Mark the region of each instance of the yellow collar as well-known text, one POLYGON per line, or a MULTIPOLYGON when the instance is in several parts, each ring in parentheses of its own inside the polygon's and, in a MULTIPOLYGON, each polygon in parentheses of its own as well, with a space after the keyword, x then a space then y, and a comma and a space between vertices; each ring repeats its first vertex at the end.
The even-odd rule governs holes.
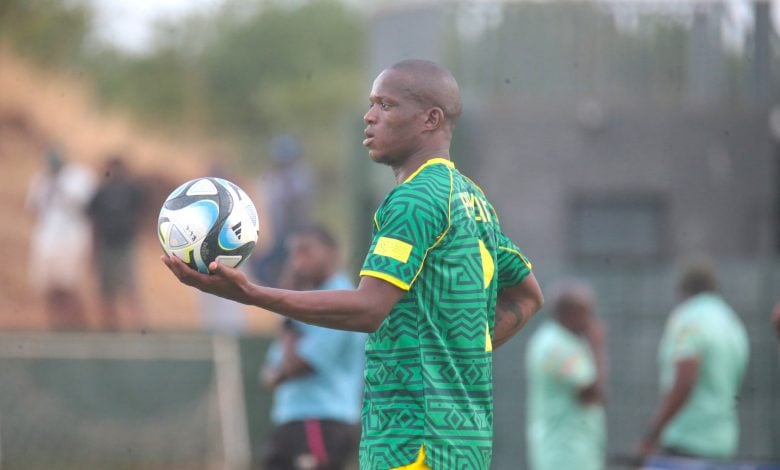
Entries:
POLYGON ((450 160, 441 157, 437 157, 428 160, 417 169, 408 177, 404 180, 402 184, 410 181, 419 174, 422 170, 428 166, 435 164, 443 164, 454 168, 454 163, 450 160))

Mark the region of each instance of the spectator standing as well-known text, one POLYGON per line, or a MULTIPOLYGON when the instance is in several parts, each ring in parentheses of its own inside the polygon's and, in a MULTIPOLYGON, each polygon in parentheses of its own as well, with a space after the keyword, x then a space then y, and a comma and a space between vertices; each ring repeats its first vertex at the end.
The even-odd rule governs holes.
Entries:
POLYGON ((76 163, 66 161, 61 151, 51 145, 44 154, 46 168, 34 176, 27 193, 27 208, 35 217, 31 246, 29 275, 32 286, 44 296, 50 325, 54 329, 80 329, 86 326, 84 307, 79 291, 84 275, 83 269, 89 256, 90 236, 89 222, 84 215, 84 210, 94 191, 95 181, 93 174, 86 168, 76 163))
POLYGON ((129 310, 134 323, 138 326, 144 322, 144 316, 137 287, 136 272, 136 242, 143 205, 143 191, 139 183, 132 178, 122 156, 116 155, 108 158, 105 165, 104 178, 88 207, 87 212, 92 223, 94 255, 96 265, 101 303, 102 325, 105 329, 116 329, 121 325, 120 316, 120 306, 124 302, 129 310))
POLYGON ((251 261, 254 276, 265 285, 278 286, 279 278, 287 256, 285 243, 295 230, 309 225, 314 194, 314 178, 310 169, 303 158, 300 144, 297 139, 289 135, 282 135, 272 139, 271 148, 272 168, 261 177, 257 190, 264 200, 267 212, 263 217, 271 226, 273 243, 269 250, 251 261))

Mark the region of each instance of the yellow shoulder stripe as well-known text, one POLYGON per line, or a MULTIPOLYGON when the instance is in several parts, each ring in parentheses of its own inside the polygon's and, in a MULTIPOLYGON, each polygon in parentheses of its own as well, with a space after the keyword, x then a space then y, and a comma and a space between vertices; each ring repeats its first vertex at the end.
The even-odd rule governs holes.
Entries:
POLYGON ((384 273, 376 271, 368 270, 361 270, 359 274, 362 276, 367 276, 377 278, 385 281, 405 291, 410 291, 410 285, 398 279, 391 275, 384 273))
POLYGON ((528 268, 528 269, 532 269, 533 267, 532 263, 523 255, 521 253, 514 249, 507 247, 499 246, 498 248, 502 250, 507 251, 514 254, 518 256, 528 268))

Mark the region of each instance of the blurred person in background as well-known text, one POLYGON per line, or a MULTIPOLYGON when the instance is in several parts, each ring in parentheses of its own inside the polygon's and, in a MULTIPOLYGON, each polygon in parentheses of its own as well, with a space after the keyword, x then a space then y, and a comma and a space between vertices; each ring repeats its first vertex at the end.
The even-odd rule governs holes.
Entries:
POLYGON ((50 327, 57 329, 80 329, 86 326, 84 305, 79 292, 84 275, 83 269, 88 263, 90 244, 90 225, 84 214, 85 208, 94 192, 95 180, 90 170, 78 164, 66 160, 60 149, 50 144, 44 154, 45 169, 34 176, 27 193, 27 206, 36 219, 32 233, 29 274, 31 285, 45 297, 50 327))
POLYGON ((111 155, 106 160, 101 184, 88 205, 87 212, 92 224, 93 234, 93 251, 101 303, 101 320, 103 328, 109 330, 117 329, 121 323, 120 319, 123 303, 129 311, 130 318, 135 326, 141 326, 145 320, 137 285, 136 272, 136 245, 144 203, 144 195, 142 187, 131 175, 122 155, 111 155))
POLYGON ((257 192, 262 195, 267 212, 260 215, 272 228, 272 245, 269 250, 251 261, 252 271, 255 277, 265 285, 274 287, 278 285, 281 272, 286 260, 287 253, 285 242, 296 229, 309 225, 315 190, 314 177, 308 165, 303 158, 300 143, 295 137, 288 135, 281 135, 274 138, 269 146, 273 167, 261 177, 257 185, 257 192))
MULTIPOLYGON (((287 319, 283 323, 280 335, 270 348, 261 377, 263 384, 274 393, 272 420, 275 427, 268 441, 263 463, 265 470, 341 469, 356 461, 360 430, 359 426, 363 375, 365 334, 325 328, 287 319)), ((282 287, 294 290, 334 290, 355 288, 340 266, 338 244, 329 232, 317 225, 296 231, 288 240, 289 256, 280 281, 282 287)))
POLYGON ((780 339, 780 301, 774 307, 772 314, 772 322, 776 336, 780 339))
POLYGON ((564 469, 595 470, 604 469, 606 429, 604 406, 605 361, 604 354, 604 328, 594 313, 596 300, 591 287, 580 281, 561 281, 552 291, 553 318, 539 327, 530 340, 526 357, 526 368, 528 388, 528 413, 527 434, 530 469, 535 470, 559 470, 564 469))
POLYGON ((739 427, 736 406, 739 400, 739 393, 748 360, 749 348, 748 338, 743 324, 736 314, 718 293, 714 269, 708 261, 698 261, 688 265, 681 276, 679 287, 682 301, 671 313, 667 321, 659 349, 660 379, 662 398, 647 433, 640 444, 639 457, 643 459, 658 451, 665 455, 700 458, 728 459, 735 455, 738 441, 739 427))

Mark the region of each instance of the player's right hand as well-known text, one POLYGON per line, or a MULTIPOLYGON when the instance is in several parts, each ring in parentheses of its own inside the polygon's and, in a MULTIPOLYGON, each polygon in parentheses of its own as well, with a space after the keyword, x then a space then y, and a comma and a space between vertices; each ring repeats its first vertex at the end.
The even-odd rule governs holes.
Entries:
POLYGON ((161 260, 177 278, 181 282, 205 292, 242 303, 249 303, 249 289, 251 285, 244 273, 237 269, 225 266, 213 261, 209 266, 210 274, 204 274, 193 269, 175 256, 162 255, 161 260))

